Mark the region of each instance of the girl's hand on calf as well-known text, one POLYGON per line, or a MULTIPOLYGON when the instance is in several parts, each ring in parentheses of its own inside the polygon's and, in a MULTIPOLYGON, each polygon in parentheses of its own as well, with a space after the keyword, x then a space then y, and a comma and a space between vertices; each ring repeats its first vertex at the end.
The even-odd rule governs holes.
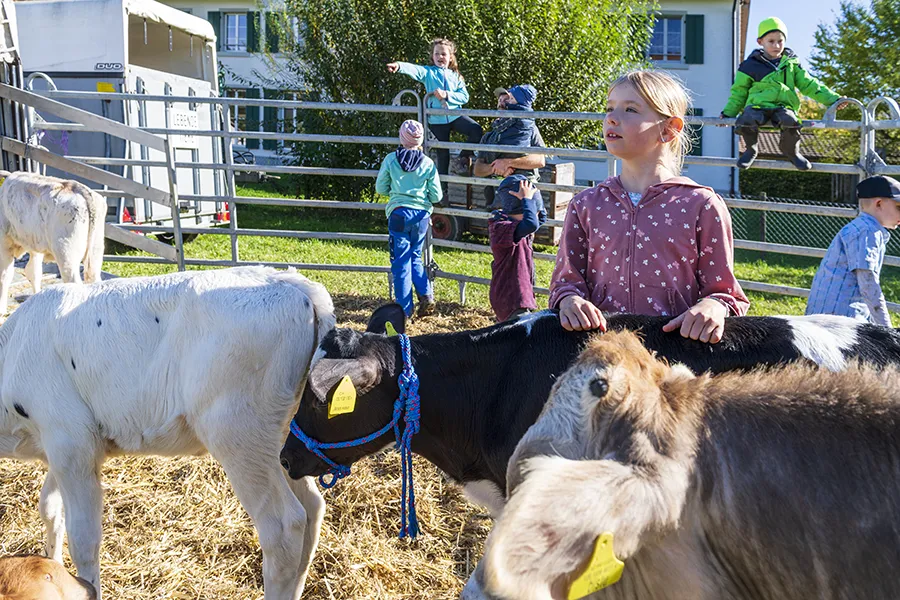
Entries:
POLYGON ((694 306, 664 325, 663 331, 670 332, 680 328, 680 333, 683 337, 701 341, 705 343, 718 343, 721 339, 724 332, 724 322, 729 310, 725 305, 711 298, 704 298, 694 306))
POLYGON ((564 329, 571 331, 580 331, 598 329, 602 331, 606 331, 606 322, 604 317, 601 312, 593 303, 578 296, 572 295, 563 299, 559 304, 560 312, 560 322, 564 329))

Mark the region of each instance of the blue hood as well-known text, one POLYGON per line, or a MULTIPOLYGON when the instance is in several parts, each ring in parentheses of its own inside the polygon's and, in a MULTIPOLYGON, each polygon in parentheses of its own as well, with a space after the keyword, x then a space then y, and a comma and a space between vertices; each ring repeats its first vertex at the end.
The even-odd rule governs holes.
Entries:
POLYGON ((508 90, 509 94, 513 96, 518 104, 527 108, 527 109, 531 109, 532 105, 536 98, 537 94, 537 90, 532 86, 528 84, 523 84, 521 85, 516 85, 508 90))
POLYGON ((407 172, 415 171, 420 165, 424 157, 423 151, 418 149, 409 149, 399 146, 396 152, 397 159, 402 169, 407 172))

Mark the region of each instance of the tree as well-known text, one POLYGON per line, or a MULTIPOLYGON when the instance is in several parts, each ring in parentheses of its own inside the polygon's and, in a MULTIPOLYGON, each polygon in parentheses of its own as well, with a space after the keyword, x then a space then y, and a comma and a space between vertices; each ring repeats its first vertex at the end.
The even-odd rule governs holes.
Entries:
POLYGON ((832 27, 821 23, 815 34, 815 51, 810 59, 811 65, 825 83, 842 94, 866 101, 882 95, 894 97, 900 96, 900 23, 900 0, 874 0, 867 6, 844 0, 841 4, 841 13, 832 27))
MULTIPOLYGON (((422 94, 421 86, 405 76, 388 74, 385 64, 397 60, 430 65, 429 44, 434 37, 449 37, 457 43, 459 64, 471 97, 467 107, 493 109, 496 105, 493 88, 531 82, 539 91, 535 109, 551 111, 603 111, 608 83, 628 69, 643 64, 653 21, 654 0, 533 0, 529 2, 486 0, 287 0, 286 15, 298 19, 301 40, 291 47, 283 79, 306 89, 306 98, 341 102, 387 104, 401 89, 418 88, 422 94)), ((302 128, 308 132, 393 136, 403 117, 398 115, 301 111, 302 128)), ((388 148, 383 146, 320 144, 298 144, 295 149, 298 164, 376 169, 388 148)), ((543 120, 539 124, 547 145, 582 145, 600 140, 600 122, 543 120)), ((314 191, 329 196, 357 195, 373 182, 332 178, 327 190, 318 186, 314 191)), ((481 123, 486 129, 490 119, 482 119, 481 123)))
MULTIPOLYGON (((854 97, 866 103, 879 96, 885 96, 900 99, 900 10, 900 0, 874 0, 867 6, 844 0, 841 4, 840 14, 832 27, 820 24, 815 34, 815 50, 809 61, 821 80, 842 95, 854 97)), ((876 134, 876 148, 888 162, 895 161, 900 157, 900 130, 878 130, 876 134)), ((848 118, 861 118, 856 108, 847 110, 848 118)))

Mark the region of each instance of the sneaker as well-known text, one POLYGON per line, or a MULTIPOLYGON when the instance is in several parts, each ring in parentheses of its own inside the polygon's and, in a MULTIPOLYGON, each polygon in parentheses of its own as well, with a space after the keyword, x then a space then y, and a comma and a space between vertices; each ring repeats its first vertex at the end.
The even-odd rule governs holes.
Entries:
POLYGON ((755 147, 749 147, 742 153, 741 153, 736 163, 737 167, 741 169, 748 169, 754 162, 758 155, 758 149, 755 147))
POLYGON ((471 158, 468 156, 458 156, 451 160, 450 168, 449 169, 451 174, 463 176, 469 176, 471 173, 471 158))
POLYGON ((812 169, 812 165, 809 160, 799 154, 797 154, 789 158, 791 162, 798 170, 805 171, 812 169))
POLYGON ((433 315, 436 309, 436 304, 434 298, 431 296, 426 296, 418 295, 418 310, 416 314, 417 318, 433 315))

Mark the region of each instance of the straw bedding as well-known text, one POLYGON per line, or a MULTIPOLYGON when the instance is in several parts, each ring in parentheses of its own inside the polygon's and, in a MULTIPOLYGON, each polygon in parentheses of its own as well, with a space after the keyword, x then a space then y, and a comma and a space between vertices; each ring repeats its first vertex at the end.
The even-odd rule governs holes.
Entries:
MULTIPOLYGON (((191 458, 122 457, 107 461, 103 474, 105 498, 100 572, 106 598, 188 599, 207 598, 226 600, 262 598, 261 554, 251 522, 234 495, 221 467, 208 456, 191 458)), ((479 557, 491 522, 484 511, 466 502, 459 489, 422 458, 414 458, 417 509, 423 534, 415 541, 398 540, 400 481, 399 455, 390 452, 362 461, 355 466, 353 475, 325 493, 327 508, 321 542, 307 582, 304 600, 385 599, 455 599, 479 557)), ((37 510, 38 498, 45 471, 44 465, 0 459, 0 555, 42 551, 43 529, 37 510)), ((492 317, 484 310, 440 304, 440 314, 410 325, 409 334, 469 329, 489 325, 492 317)), ((362 329, 378 299, 339 295, 335 300, 339 325, 362 329)))

